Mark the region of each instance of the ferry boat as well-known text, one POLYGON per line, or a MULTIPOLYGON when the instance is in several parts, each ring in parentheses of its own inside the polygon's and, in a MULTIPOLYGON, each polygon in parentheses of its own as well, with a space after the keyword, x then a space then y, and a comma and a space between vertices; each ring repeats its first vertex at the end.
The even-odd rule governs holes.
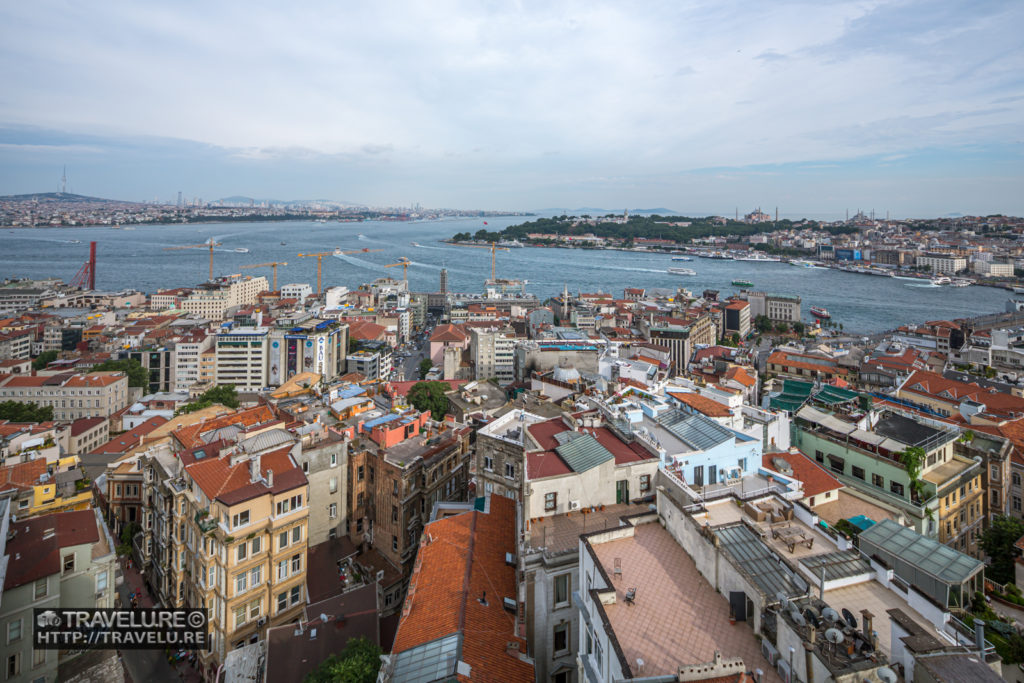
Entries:
POLYGON ((511 240, 507 240, 499 241, 498 244, 499 247, 514 248, 524 248, 525 244, 515 239, 511 240))
POLYGON ((951 284, 952 282, 951 278, 944 276, 940 276, 931 279, 931 283, 936 286, 947 285, 951 284))
POLYGON ((816 307, 812 306, 810 309, 811 314, 818 318, 823 319, 828 319, 832 317, 825 307, 816 307))
POLYGON ((693 260, 692 257, 686 256, 673 256, 671 261, 677 261, 688 262, 693 260))
POLYGON ((732 286, 749 287, 753 287, 754 285, 753 283, 747 280, 738 279, 731 282, 732 286))
POLYGON ((952 281, 951 286, 956 287, 966 287, 971 285, 974 283, 970 280, 962 279, 957 279, 952 281))
POLYGON ((747 254, 733 256, 733 259, 737 261, 752 262, 779 262, 781 259, 777 257, 773 257, 761 254, 748 252, 747 254))
POLYGON ((690 276, 696 275, 696 273, 693 269, 675 267, 671 267, 666 270, 670 274, 690 276))
POLYGON ((792 260, 789 262, 791 265, 808 268, 812 268, 815 266, 810 261, 802 260, 792 260))
POLYGON ((280 243, 281 246, 285 246, 286 244, 286 242, 282 241, 280 243))
POLYGON ((421 246, 418 242, 412 241, 410 244, 415 247, 419 247, 421 246))

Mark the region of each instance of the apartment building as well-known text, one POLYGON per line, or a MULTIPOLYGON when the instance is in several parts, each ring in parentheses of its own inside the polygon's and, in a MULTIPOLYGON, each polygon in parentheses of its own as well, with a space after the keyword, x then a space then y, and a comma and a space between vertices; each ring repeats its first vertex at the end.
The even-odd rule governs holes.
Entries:
POLYGON ((0 402, 11 401, 22 403, 34 403, 42 407, 52 406, 54 420, 69 421, 85 417, 108 417, 126 406, 128 399, 128 376, 121 372, 94 372, 85 374, 68 373, 49 376, 31 375, 0 375, 0 402))
POLYGON ((751 332, 751 308, 748 301, 736 300, 726 304, 724 312, 724 332, 729 335, 734 334, 738 334, 740 338, 744 338, 751 332))
POLYGON ((676 374, 683 373, 696 345, 713 345, 717 339, 717 326, 712 315, 705 313, 690 319, 658 318, 652 323, 644 323, 641 327, 645 334, 647 341, 670 349, 670 357, 676 374))
POLYGON ((32 647, 36 609, 69 608, 113 608, 115 603, 115 579, 117 567, 115 544, 96 509, 55 513, 12 521, 7 501, 0 499, 0 555, 5 561, 0 618, 0 636, 3 640, 4 680, 19 683, 58 680, 58 666, 78 657, 78 653, 65 650, 37 650, 32 647))
POLYGON ((362 435, 369 435, 370 444, 359 451, 351 450, 349 458, 349 536, 355 544, 369 543, 407 577, 411 572, 421 532, 438 503, 467 500, 471 428, 449 423, 438 423, 424 419, 425 413, 416 419, 406 418, 389 421, 397 426, 386 433, 375 430, 374 421, 366 423, 362 435))
POLYGON ((837 378, 844 379, 849 375, 849 370, 841 365, 834 359, 825 356, 800 353, 786 350, 776 350, 767 358, 767 373, 804 380, 828 382, 837 378))
POLYGON ((747 300, 750 305, 750 317, 755 320, 758 316, 766 316, 770 321, 791 323, 801 321, 801 300, 800 296, 776 294, 761 292, 747 292, 747 300))
POLYGON ((472 328, 470 332, 470 356, 474 366, 474 379, 484 379, 497 378, 498 382, 503 385, 513 382, 515 378, 514 353, 517 340, 514 332, 511 328, 497 329, 488 329, 472 328))
POLYGON ((173 390, 175 381, 174 370, 173 348, 162 347, 149 347, 128 351, 128 358, 137 361, 147 373, 148 383, 144 393, 152 393, 167 392, 173 390))
POLYGON ((279 386, 298 373, 313 372, 329 380, 346 373, 346 355, 348 351, 348 324, 333 321, 311 319, 295 324, 289 324, 286 328, 278 327, 269 330, 268 367, 268 386, 279 386))
POLYGON ((177 340, 174 346, 173 365, 173 392, 188 392, 189 388, 201 381, 201 365, 203 354, 213 348, 216 336, 204 330, 193 330, 177 340))
POLYGON ((268 369, 269 349, 268 329, 264 327, 240 327, 217 333, 215 344, 216 363, 215 370, 215 384, 220 385, 235 385, 239 391, 258 391, 268 385, 269 375, 268 369))
POLYGON ((961 272, 967 268, 967 259, 962 257, 957 257, 944 254, 923 254, 916 256, 915 262, 918 267, 928 267, 933 274, 941 273, 951 275, 961 272))
POLYGON ((268 280, 263 276, 256 277, 233 275, 232 276, 201 285, 180 303, 182 309, 195 316, 217 321, 225 319, 229 310, 236 307, 256 304, 260 293, 269 290, 268 280))
POLYGON ((349 440, 328 429, 317 421, 298 428, 296 432, 300 439, 301 447, 293 452, 293 457, 308 479, 310 501, 308 524, 308 542, 311 547, 346 534, 348 503, 346 496, 348 488, 348 452, 349 440))
POLYGON ((4 360, 27 359, 31 357, 31 350, 35 335, 32 330, 22 330, 4 333, 0 333, 0 360, 4 360))
POLYGON ((476 445, 473 460, 472 473, 476 480, 477 492, 514 498, 521 501, 525 475, 524 458, 527 428, 545 419, 540 416, 518 408, 512 410, 476 431, 476 445))

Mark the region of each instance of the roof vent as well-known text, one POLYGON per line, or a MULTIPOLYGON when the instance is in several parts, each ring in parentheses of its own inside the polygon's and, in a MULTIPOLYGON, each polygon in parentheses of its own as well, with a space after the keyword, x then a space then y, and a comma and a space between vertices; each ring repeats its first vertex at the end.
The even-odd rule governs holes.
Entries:
POLYGON ((486 597, 486 591, 483 591, 481 596, 478 600, 481 605, 487 606, 488 604, 486 597))
POLYGON ((265 484, 268 488, 272 488, 274 484, 274 474, 272 469, 268 469, 265 476, 265 484))

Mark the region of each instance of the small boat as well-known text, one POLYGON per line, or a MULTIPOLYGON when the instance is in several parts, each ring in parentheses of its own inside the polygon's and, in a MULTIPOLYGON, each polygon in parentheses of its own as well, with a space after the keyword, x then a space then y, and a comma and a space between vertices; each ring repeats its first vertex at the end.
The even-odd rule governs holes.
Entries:
POLYGON ((967 287, 973 284, 973 282, 969 280, 962 279, 958 279, 952 281, 951 286, 956 287, 967 287))
POLYGON ((414 241, 410 243, 410 244, 415 247, 420 247, 421 245, 417 242, 414 241))
POLYGON ((747 280, 738 279, 731 282, 732 286, 749 287, 753 287, 754 285, 753 283, 747 280))
POLYGON ((503 240, 498 243, 498 247, 515 248, 522 248, 526 246, 523 243, 515 239, 511 240, 503 240))
POLYGON ((693 276, 697 274, 694 270, 686 268, 671 267, 666 270, 670 274, 678 275, 693 276))
POLYGON ((947 285, 951 284, 952 282, 951 278, 944 276, 940 276, 931 279, 931 283, 936 286, 947 285))
POLYGON ((283 241, 279 243, 281 244, 279 245, 285 246, 286 244, 287 243, 283 241))
POLYGON ((693 260, 691 257, 687 256, 673 256, 671 261, 679 261, 688 262, 693 260))
POLYGON ((238 247, 233 250, 237 253, 249 253, 249 249, 244 247, 238 247))
POLYGON ((816 307, 812 306, 810 309, 811 314, 818 318, 825 319, 831 318, 831 316, 827 309, 823 307, 816 307))

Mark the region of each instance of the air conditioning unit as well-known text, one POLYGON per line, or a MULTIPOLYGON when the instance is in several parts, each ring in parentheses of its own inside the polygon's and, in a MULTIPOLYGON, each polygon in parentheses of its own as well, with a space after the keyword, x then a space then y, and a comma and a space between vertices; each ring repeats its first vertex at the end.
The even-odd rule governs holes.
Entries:
POLYGON ((569 501, 569 510, 572 511, 579 510, 581 505, 579 500, 574 500, 576 501, 569 501))
POLYGON ((257 628, 261 628, 265 625, 267 620, 266 617, 261 617, 257 622, 257 628))

